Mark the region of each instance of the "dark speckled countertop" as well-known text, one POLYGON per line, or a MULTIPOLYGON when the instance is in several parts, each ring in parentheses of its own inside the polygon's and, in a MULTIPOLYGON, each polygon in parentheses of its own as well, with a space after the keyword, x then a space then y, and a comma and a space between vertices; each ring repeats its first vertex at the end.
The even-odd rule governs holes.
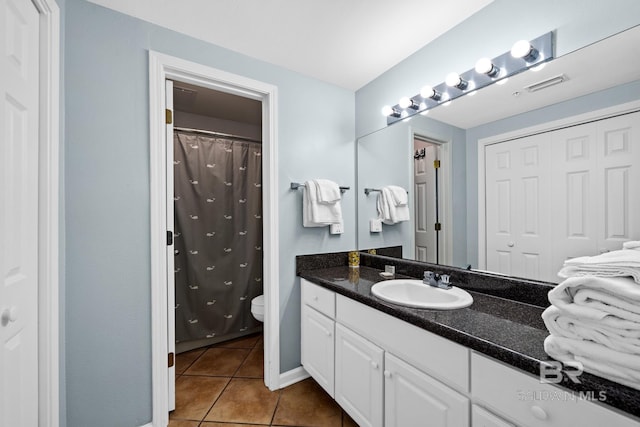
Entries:
MULTIPOLYGON (((492 279, 496 281, 496 288, 509 288, 505 283, 515 279, 503 279, 448 267, 443 267, 386 257, 361 255, 361 268, 353 269, 346 266, 346 253, 297 257, 297 273, 300 277, 371 307, 446 338, 538 377, 541 361, 553 360, 544 351, 543 342, 548 334, 540 315, 546 306, 538 295, 514 295, 517 300, 512 299, 508 292, 500 296, 491 295, 486 292, 492 279), (384 263, 395 265, 397 273, 411 273, 407 275, 396 274, 396 278, 417 278, 414 270, 419 267, 422 271, 431 269, 441 274, 451 274, 453 284, 467 290, 474 298, 473 304, 467 308, 443 311, 410 308, 385 302, 371 294, 371 285, 384 279, 379 274, 384 263), (480 291, 475 279, 481 284, 480 291)), ((605 391, 607 397, 604 403, 640 418, 640 391, 604 379, 584 372, 579 378, 582 384, 575 384, 566 378, 560 385, 578 392, 605 391)), ((523 288, 530 287, 525 293, 535 293, 535 283, 525 281, 523 288)), ((541 285, 540 290, 545 297, 550 287, 541 285)))

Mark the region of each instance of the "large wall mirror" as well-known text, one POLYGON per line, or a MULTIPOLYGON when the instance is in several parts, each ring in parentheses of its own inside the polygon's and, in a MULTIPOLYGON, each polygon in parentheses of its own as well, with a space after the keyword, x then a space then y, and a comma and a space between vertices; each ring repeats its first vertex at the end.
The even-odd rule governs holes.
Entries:
MULTIPOLYGON (((640 25, 552 60, 541 70, 524 72, 509 79, 505 84, 486 87, 473 96, 464 96, 455 100, 448 106, 439 106, 424 116, 417 115, 407 122, 399 122, 359 138, 357 148, 358 246, 360 250, 401 245, 403 258, 492 271, 503 274, 554 282, 557 264, 567 257, 585 255, 615 249, 625 239, 640 239, 640 215, 629 216, 630 209, 640 209, 640 197, 628 188, 640 181, 640 113, 631 114, 640 109, 640 25), (485 224, 503 214, 499 205, 506 200, 500 189, 487 190, 493 172, 484 171, 484 162, 508 161, 492 146, 516 139, 522 148, 522 138, 539 133, 551 140, 529 151, 546 179, 530 180, 532 186, 520 191, 549 192, 548 197, 510 201, 521 205, 520 214, 506 216, 501 226, 510 221, 540 221, 532 212, 541 212, 572 230, 558 228, 546 223, 534 224, 532 229, 542 226, 548 241, 541 246, 545 256, 533 256, 518 268, 506 258, 501 259, 488 235, 497 232, 485 224), (585 168, 572 170, 573 175, 546 176, 552 156, 561 157, 567 153, 579 157, 589 148, 583 135, 565 136, 558 129, 575 128, 577 122, 597 122, 601 117, 621 115, 633 119, 616 126, 629 131, 610 132, 609 149, 620 143, 630 150, 624 156, 633 166, 610 166, 622 171, 619 175, 598 173, 584 175, 585 168), (371 220, 377 217, 376 205, 378 192, 364 189, 378 189, 389 184, 405 188, 409 195, 410 221, 382 226, 382 232, 371 232, 371 220), (608 232, 594 231, 594 221, 576 211, 560 213, 562 202, 550 196, 559 185, 574 185, 573 206, 597 205, 608 232), (589 248, 554 252, 554 233, 566 232, 615 235, 609 241, 593 243, 589 248), (609 180, 608 187, 625 186, 626 193, 606 196, 617 200, 623 208, 607 212, 591 192, 600 185, 597 181, 609 180), (531 92, 526 87, 556 78, 562 82, 531 92), (565 137, 564 154, 558 152, 560 137, 565 137), (435 159, 440 160, 440 168, 434 168, 435 159), (436 232, 435 222, 441 223, 441 230, 436 232)), ((523 246, 518 239, 506 237, 505 248, 523 246)), ((584 132, 602 133, 595 124, 584 132)))

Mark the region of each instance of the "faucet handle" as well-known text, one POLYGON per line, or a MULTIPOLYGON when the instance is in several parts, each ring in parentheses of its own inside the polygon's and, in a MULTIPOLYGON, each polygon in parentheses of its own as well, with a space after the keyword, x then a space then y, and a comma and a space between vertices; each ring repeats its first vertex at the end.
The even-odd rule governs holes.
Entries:
POLYGON ((450 275, 448 275, 442 274, 444 275, 440 275, 441 283, 447 285, 451 284, 450 283, 450 275))
POLYGON ((431 279, 435 277, 435 274, 431 271, 424 271, 424 278, 427 279, 431 279))

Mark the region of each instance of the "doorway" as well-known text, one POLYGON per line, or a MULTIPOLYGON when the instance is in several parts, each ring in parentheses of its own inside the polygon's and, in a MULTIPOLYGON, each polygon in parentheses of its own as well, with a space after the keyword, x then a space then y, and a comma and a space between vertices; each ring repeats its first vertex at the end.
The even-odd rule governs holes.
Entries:
POLYGON ((168 148, 174 132, 169 132, 166 125, 168 115, 166 111, 167 97, 173 95, 172 91, 166 91, 165 82, 171 80, 247 98, 261 102, 262 131, 261 136, 263 144, 262 152, 263 238, 263 259, 264 265, 263 286, 265 303, 264 340, 264 383, 271 391, 280 388, 279 358, 278 245, 277 162, 276 158, 277 148, 276 116, 277 112, 277 91, 274 86, 156 52, 150 52, 149 58, 150 70, 150 106, 151 202, 152 319, 153 401, 153 424, 164 425, 168 422, 170 373, 167 363, 167 356, 172 367, 175 356, 168 351, 171 326, 168 307, 169 284, 167 278, 168 265, 174 254, 173 243, 167 240, 168 231, 172 231, 172 223, 167 216, 169 202, 172 198, 167 181, 168 148))
POLYGON ((414 207, 415 213, 414 229, 415 237, 415 260, 437 264, 442 263, 441 246, 441 204, 439 199, 442 193, 440 182, 442 178, 439 173, 441 154, 440 144, 414 134, 413 146, 414 150, 414 191, 415 203, 414 207))

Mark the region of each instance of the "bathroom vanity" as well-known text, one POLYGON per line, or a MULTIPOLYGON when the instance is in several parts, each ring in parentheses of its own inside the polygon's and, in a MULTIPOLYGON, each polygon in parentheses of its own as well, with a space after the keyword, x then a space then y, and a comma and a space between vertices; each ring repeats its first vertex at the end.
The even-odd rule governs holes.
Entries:
POLYGON ((578 377, 580 384, 566 377, 547 378, 560 384, 540 383, 540 364, 551 360, 543 350, 543 341, 548 334, 540 316, 546 305, 546 294, 551 287, 541 282, 523 281, 400 259, 362 254, 360 268, 347 267, 346 253, 297 257, 297 273, 301 277, 302 319, 301 357, 304 368, 360 426, 528 426, 593 426, 640 427, 640 391, 585 373, 578 377), (385 302, 371 294, 371 285, 384 279, 379 274, 386 265, 395 265, 397 277, 420 278, 425 269, 451 275, 452 283, 470 292, 475 302, 468 308, 441 311, 410 308, 385 302))

